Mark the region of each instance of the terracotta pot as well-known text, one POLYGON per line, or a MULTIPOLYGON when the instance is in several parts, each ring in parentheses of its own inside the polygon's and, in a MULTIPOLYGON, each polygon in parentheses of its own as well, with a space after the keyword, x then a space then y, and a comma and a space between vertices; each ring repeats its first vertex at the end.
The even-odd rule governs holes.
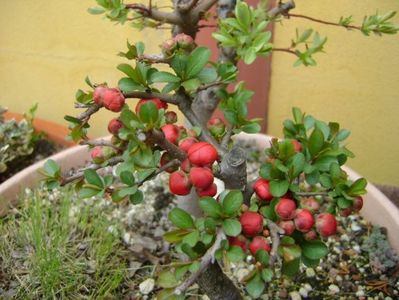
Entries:
MULTIPOLYGON (((364 197, 364 206, 361 213, 366 219, 373 223, 387 228, 389 241, 394 249, 399 252, 399 236, 397 233, 399 230, 399 209, 383 194, 370 182, 367 187, 367 193, 364 197)), ((0 215, 5 213, 8 206, 15 203, 19 192, 23 191, 25 188, 34 186, 40 178, 37 173, 43 166, 45 161, 41 161, 22 171, 5 182, 0 187, 0 215)), ((87 146, 76 146, 54 155, 51 158, 61 165, 62 169, 66 170, 84 165, 90 158, 87 146)), ((266 135, 258 134, 240 134, 234 138, 249 141, 253 141, 262 149, 270 146, 271 137, 266 135)), ((352 180, 355 180, 361 176, 346 166, 344 169, 352 180)))
MULTIPOLYGON (((34 128, 38 132, 45 132, 50 140, 58 144, 63 146, 68 147, 76 145, 76 143, 72 141, 66 139, 69 133, 69 129, 66 127, 56 123, 44 120, 38 118, 34 118, 33 123, 34 128)), ((14 119, 17 121, 23 120, 23 115, 16 113, 10 112, 6 112, 4 115, 5 119, 14 119)))

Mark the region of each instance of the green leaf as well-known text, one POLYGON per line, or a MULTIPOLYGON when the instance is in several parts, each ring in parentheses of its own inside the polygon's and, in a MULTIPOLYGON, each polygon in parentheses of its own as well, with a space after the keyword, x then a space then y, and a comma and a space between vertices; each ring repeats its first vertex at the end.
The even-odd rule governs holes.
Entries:
POLYGON ((222 209, 220 205, 214 198, 208 197, 204 197, 199 200, 199 204, 200 208, 204 211, 205 215, 216 218, 220 217, 222 213, 222 209))
POLYGON ((128 64, 121 64, 117 66, 117 69, 124 73, 125 74, 134 81, 137 82, 138 82, 137 77, 138 79, 138 76, 135 69, 130 65, 128 64))
POLYGON ((306 241, 301 244, 302 250, 303 255, 310 259, 315 260, 322 258, 328 254, 328 248, 323 242, 316 240, 312 241, 306 241))
POLYGON ((176 83, 180 82, 180 78, 168 72, 160 71, 162 72, 156 72, 151 75, 150 80, 155 83, 156 82, 163 82, 172 83, 176 83))
POLYGON ((243 196, 241 192, 242 191, 235 190, 228 192, 228 193, 223 199, 222 205, 223 209, 223 211, 226 215, 231 216, 236 215, 240 209, 243 202, 243 196))
POLYGON ((241 228, 242 230, 241 224, 238 220, 234 219, 225 219, 222 224, 223 228, 224 231, 227 236, 238 236, 241 232, 241 228))
POLYGON ((295 275, 299 270, 300 263, 300 259, 294 259, 294 260, 287 262, 283 262, 282 267, 282 274, 287 275, 285 276, 291 277, 295 275))
POLYGON ((273 271, 271 269, 267 268, 268 269, 263 269, 261 272, 261 276, 263 280, 263 281, 268 282, 270 282, 273 278, 273 271))
POLYGON ((261 166, 260 171, 259 173, 262 178, 269 180, 273 179, 272 175, 271 174, 272 168, 273 168, 272 164, 268 163, 266 163, 261 166))
POLYGON ((345 129, 341 129, 343 130, 340 130, 336 137, 336 138, 338 141, 342 141, 346 139, 350 134, 350 131, 345 129))
POLYGON ((105 9, 100 7, 91 7, 93 8, 88 8, 88 12, 91 14, 96 15, 101 14, 105 12, 105 9))
POLYGON ((292 244, 287 245, 286 243, 286 245, 282 245, 281 248, 282 256, 285 262, 288 262, 301 257, 301 249, 298 245, 292 244))
POLYGON ((243 59, 246 65, 247 64, 251 64, 255 61, 256 57, 256 49, 253 47, 249 47, 245 52, 243 59))
POLYGON ((190 232, 184 229, 178 229, 165 233, 163 236, 163 237, 167 242, 172 243, 176 243, 181 241, 186 235, 190 233, 190 232))
POLYGON ((79 198, 83 199, 88 198, 90 198, 102 192, 102 190, 100 190, 92 188, 85 187, 80 189, 78 194, 79 198))
POLYGON ((304 169, 305 163, 305 157, 303 153, 296 153, 291 159, 291 164, 293 169, 292 174, 293 177, 297 177, 304 169))
POLYGON ((310 153, 312 156, 313 157, 318 153, 320 152, 323 147, 324 143, 324 137, 323 133, 320 129, 316 128, 315 128, 309 138, 309 142, 308 146, 310 153))
POLYGON ((362 178, 359 178, 351 185, 347 193, 348 195, 353 196, 359 196, 365 193, 366 191, 367 182, 366 179, 362 178))
POLYGON ((171 222, 177 227, 183 229, 187 229, 194 228, 194 222, 192 218, 187 212, 182 209, 178 208, 173 208, 169 214, 168 217, 171 222))
POLYGON ((213 68, 205 68, 201 70, 197 76, 197 77, 200 81, 200 82, 205 84, 210 83, 216 81, 217 77, 217 73, 215 69, 213 68))
POLYGON ((175 287, 180 283, 176 279, 174 274, 168 270, 164 270, 166 271, 163 271, 159 274, 157 282, 157 285, 163 288, 171 288, 175 287))
POLYGON ((181 83, 181 87, 182 86, 188 91, 193 91, 197 89, 200 85, 201 84, 199 80, 200 79, 194 78, 187 80, 181 83))
POLYGON ((252 123, 248 123, 242 126, 241 127, 240 129, 245 132, 248 133, 256 133, 260 132, 261 128, 260 124, 256 122, 250 122, 252 123))
POLYGON ((267 219, 269 219, 273 221, 275 221, 277 220, 277 216, 273 208, 269 206, 262 206, 260 209, 260 213, 267 219))
POLYGON ((198 47, 191 53, 188 59, 185 72, 186 78, 188 79, 192 78, 198 74, 205 66, 208 63, 211 53, 209 49, 204 47, 198 47))
POLYGON ((95 170, 91 169, 88 169, 84 171, 84 176, 86 180, 88 183, 98 187, 98 188, 102 189, 104 186, 104 184, 102 180, 95 170))
POLYGON ((141 107, 139 113, 140 118, 144 123, 153 124, 158 120, 158 115, 159 117, 157 105, 151 101, 146 101, 141 107))
POLYGON ((256 252, 255 256, 256 260, 264 265, 268 265, 269 263, 270 256, 269 255, 265 250, 261 249, 260 249, 256 252))
POLYGON ((294 107, 292 108, 292 112, 294 119, 295 123, 298 124, 302 124, 304 120, 304 116, 300 109, 296 107, 294 107))
POLYGON ((236 5, 235 12, 237 21, 239 22, 243 29, 244 28, 249 29, 249 28, 251 21, 251 13, 247 4, 243 1, 239 1, 236 5))
POLYGON ((61 172, 61 168, 60 167, 54 160, 50 159, 48 159, 45 163, 43 169, 45 173, 48 177, 57 177, 59 176, 61 172))
POLYGON ((246 289, 249 295, 254 298, 257 298, 261 296, 264 290, 265 286, 264 282, 261 280, 261 276, 258 274, 256 274, 246 285, 246 289))
POLYGON ((304 264, 308 267, 315 267, 319 265, 320 263, 320 259, 314 260, 308 258, 302 255, 301 259, 303 263, 304 264))
POLYGON ((135 179, 131 171, 124 171, 120 173, 120 178, 122 182, 123 183, 130 186, 134 185, 135 181, 135 179))
POLYGON ((275 197, 280 197, 284 195, 288 190, 289 186, 289 182, 286 180, 272 180, 274 181, 270 181, 269 185, 271 194, 275 197))
POLYGON ((226 254, 228 258, 231 262, 239 262, 243 260, 245 256, 245 255, 241 247, 237 246, 233 246, 231 247, 230 247, 226 254))
POLYGON ((185 243, 189 245, 190 247, 194 247, 198 241, 199 239, 199 234, 198 230, 196 230, 192 232, 183 237, 183 243, 185 243))
POLYGON ((144 90, 143 86, 142 86, 134 81, 130 78, 123 78, 118 82, 118 86, 121 91, 127 93, 135 91, 142 91, 144 90))

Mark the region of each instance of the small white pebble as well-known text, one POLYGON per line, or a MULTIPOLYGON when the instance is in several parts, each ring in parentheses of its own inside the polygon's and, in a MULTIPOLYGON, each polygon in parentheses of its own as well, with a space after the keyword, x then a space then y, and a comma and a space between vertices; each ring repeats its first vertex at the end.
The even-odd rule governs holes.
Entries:
POLYGON ((149 278, 144 281, 140 283, 139 287, 140 291, 143 295, 146 295, 150 293, 154 288, 155 283, 154 279, 150 278, 149 278))
POLYGON ((305 283, 304 286, 304 287, 308 292, 312 291, 313 288, 312 287, 309 283, 305 283))
POLYGON ((301 287, 299 290, 300 295, 305 298, 309 297, 308 296, 308 290, 306 289, 307 288, 301 287))
POLYGON ((315 272, 313 268, 307 268, 306 271, 306 276, 309 277, 313 277, 315 276, 315 272))
POLYGON ((343 241, 348 241, 346 242, 350 241, 350 239, 348 235, 347 234, 343 234, 342 236, 341 234, 340 240, 343 241))
POLYGON ((359 245, 355 245, 354 247, 353 245, 353 250, 357 252, 358 253, 362 252, 361 251, 361 249, 359 245))
POLYGON ((356 292, 356 296, 359 297, 363 297, 365 294, 363 290, 359 290, 356 292))
POLYGON ((337 282, 341 282, 342 281, 342 277, 339 275, 337 275, 335 279, 337 282))
POLYGON ((294 292, 290 292, 289 294, 291 298, 291 300, 301 300, 302 298, 300 294, 296 291, 292 291, 294 292))
POLYGON ((123 236, 122 238, 125 243, 126 244, 130 245, 128 244, 130 244, 131 237, 130 233, 126 232, 123 236))
POLYGON ((384 300, 394 300, 392 298, 388 296, 389 297, 385 297, 384 300))
POLYGON ((210 299, 207 295, 203 295, 201 298, 201 300, 210 300, 210 299))
POLYGON ((340 292, 340 290, 338 286, 333 284, 332 284, 328 287, 329 289, 332 294, 336 294, 340 292))
POLYGON ((363 228, 361 227, 356 223, 354 221, 351 225, 351 230, 355 232, 357 232, 361 230, 363 228))
POLYGON ((361 267, 358 269, 360 273, 364 273, 365 271, 365 269, 361 267))
POLYGON ((235 273, 235 275, 240 282, 244 277, 248 275, 250 271, 249 270, 244 268, 242 268, 238 269, 235 273))

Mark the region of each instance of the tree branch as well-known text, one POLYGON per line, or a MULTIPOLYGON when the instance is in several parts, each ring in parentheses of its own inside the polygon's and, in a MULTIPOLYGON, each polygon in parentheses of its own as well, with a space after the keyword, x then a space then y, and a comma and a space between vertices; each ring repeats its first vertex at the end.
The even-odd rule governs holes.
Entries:
POLYGON ((155 177, 165 171, 169 168, 174 167, 180 165, 180 161, 177 159, 173 159, 161 167, 156 170, 153 174, 146 178, 138 182, 137 185, 139 187, 145 183, 147 181, 154 178, 155 177))
POLYGON ((287 13, 286 15, 288 18, 293 17, 306 19, 311 21, 327 25, 329 25, 347 28, 348 29, 352 29, 361 30, 361 28, 360 26, 350 25, 342 25, 338 23, 326 21, 303 15, 299 14, 295 14, 287 13))
POLYGON ((180 25, 182 22, 181 18, 179 16, 176 12, 166 12, 155 9, 152 7, 146 7, 145 5, 139 4, 126 4, 126 8, 129 9, 133 10, 142 15, 149 18, 160 22, 172 24, 176 25, 180 25))
POLYGON ((215 262, 215 253, 220 247, 220 245, 225 236, 222 230, 219 227, 214 244, 210 247, 204 255, 201 260, 199 269, 195 272, 190 275, 183 283, 176 288, 174 293, 177 295, 180 295, 184 293, 193 283, 197 281, 198 278, 201 274, 210 264, 215 262))
POLYGON ((168 64, 170 63, 170 59, 166 57, 165 58, 162 54, 156 55, 149 55, 144 54, 139 56, 138 56, 136 60, 139 61, 145 61, 151 63, 163 63, 168 64))
POLYGON ((278 6, 275 7, 268 11, 268 15, 270 18, 274 18, 278 16, 279 15, 286 15, 291 9, 295 8, 295 3, 293 0, 289 0, 285 3, 283 3, 279 2, 278 6))
MULTIPOLYGON (((201 0, 193 10, 192 13, 200 17, 201 19, 201 15, 209 10, 213 5, 217 3, 218 0, 201 0)), ((198 3, 198 0, 197 1, 198 3)))
POLYGON ((133 91, 135 92, 124 93, 124 98, 128 98, 149 99, 158 98, 163 101, 168 103, 177 105, 179 102, 179 98, 174 95, 165 94, 159 93, 147 92, 137 91, 133 91))
POLYGON ((267 220, 267 224, 269 228, 272 241, 272 248, 270 252, 270 255, 269 266, 273 266, 276 261, 278 257, 278 248, 280 244, 280 238, 279 234, 284 234, 284 230, 281 228, 276 224, 270 220, 267 220))
POLYGON ((253 186, 257 179, 256 179, 249 182, 248 181, 244 190, 244 198, 243 203, 248 206, 249 206, 250 202, 250 200, 254 192, 253 186))
POLYGON ((178 159, 179 161, 183 161, 187 158, 187 154, 185 152, 175 145, 169 142, 165 137, 162 131, 155 129, 154 129, 150 132, 149 132, 147 137, 149 141, 155 144, 156 144, 164 150, 165 150, 174 158, 178 159))
POLYGON ((86 122, 90 119, 91 115, 92 115, 98 111, 102 106, 98 104, 95 103, 95 104, 90 105, 87 110, 76 117, 78 119, 82 121, 82 122, 86 122))
POLYGON ((220 144, 223 149, 227 149, 228 148, 228 144, 230 141, 232 134, 233 136, 233 131, 234 127, 230 124, 228 124, 227 127, 225 135, 224 135, 222 140, 220 144))

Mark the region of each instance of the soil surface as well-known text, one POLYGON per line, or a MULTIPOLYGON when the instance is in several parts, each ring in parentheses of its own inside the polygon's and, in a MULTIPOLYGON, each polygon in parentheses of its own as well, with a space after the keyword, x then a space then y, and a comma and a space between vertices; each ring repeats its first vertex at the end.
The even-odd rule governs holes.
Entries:
POLYGON ((7 172, 0 173, 0 184, 8 179, 20 171, 39 161, 56 153, 65 148, 60 145, 55 144, 47 139, 40 139, 36 144, 35 148, 32 154, 13 161, 8 164, 7 172))

